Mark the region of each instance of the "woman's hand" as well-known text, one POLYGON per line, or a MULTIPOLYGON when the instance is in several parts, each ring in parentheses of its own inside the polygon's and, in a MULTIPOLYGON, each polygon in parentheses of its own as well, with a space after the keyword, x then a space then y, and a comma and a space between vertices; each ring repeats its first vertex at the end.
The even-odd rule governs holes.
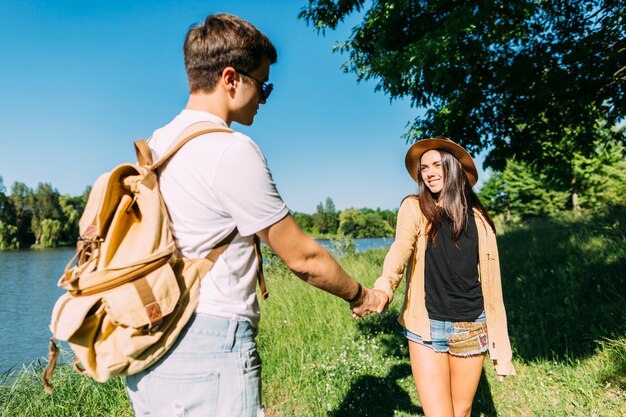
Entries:
POLYGON ((379 301, 379 303, 375 310, 377 313, 382 314, 387 309, 389 301, 389 297, 385 291, 377 289, 373 289, 370 291, 374 292, 379 301))

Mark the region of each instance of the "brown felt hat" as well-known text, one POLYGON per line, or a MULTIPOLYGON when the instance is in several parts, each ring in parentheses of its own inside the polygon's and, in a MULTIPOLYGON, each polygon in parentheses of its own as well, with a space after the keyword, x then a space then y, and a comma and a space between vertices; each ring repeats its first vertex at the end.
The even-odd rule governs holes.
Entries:
POLYGON ((406 155, 405 162, 408 173, 418 183, 418 174, 417 169, 422 155, 429 150, 440 150, 448 152, 457 158, 460 162, 472 187, 475 185, 478 179, 478 175, 476 167, 472 158, 468 152, 462 147, 451 140, 444 138, 429 138, 420 140, 411 146, 406 155))

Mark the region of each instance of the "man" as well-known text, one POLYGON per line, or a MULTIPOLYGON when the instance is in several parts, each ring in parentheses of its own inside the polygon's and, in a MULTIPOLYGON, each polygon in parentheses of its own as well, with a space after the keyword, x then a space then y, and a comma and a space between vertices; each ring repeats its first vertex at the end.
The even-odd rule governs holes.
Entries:
MULTIPOLYGON (((231 243, 202 282, 200 301, 195 314, 173 347, 163 359, 145 371, 127 378, 127 387, 135 413, 140 416, 262 416, 260 362, 255 341, 260 313, 256 292, 258 259, 255 255, 255 235, 264 240, 295 274, 306 282, 349 301, 355 316, 362 316, 375 310, 378 303, 376 296, 349 276, 323 248, 300 230, 277 191, 261 151, 250 138, 240 133, 220 133, 207 134, 188 143, 169 162, 160 174, 160 188, 170 215, 172 229, 182 255, 199 259, 236 229, 237 233, 231 243)), ((233 15, 217 14, 208 17, 204 23, 189 30, 184 45, 185 64, 189 82, 190 95, 186 108, 167 125, 155 131, 149 143, 155 158, 163 154, 178 134, 195 122, 206 121, 228 127, 233 122, 251 126, 260 104, 265 104, 273 85, 268 83, 270 65, 276 61, 277 53, 271 42, 251 24, 233 15)))

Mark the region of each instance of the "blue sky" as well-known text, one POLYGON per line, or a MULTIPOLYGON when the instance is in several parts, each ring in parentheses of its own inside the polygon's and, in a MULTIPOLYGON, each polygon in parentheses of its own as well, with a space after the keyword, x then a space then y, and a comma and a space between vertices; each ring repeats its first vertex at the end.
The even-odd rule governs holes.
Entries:
POLYGON ((133 140, 149 136, 153 130, 167 123, 185 106, 187 90, 181 47, 188 28, 213 12, 228 12, 249 20, 272 40, 278 51, 278 61, 271 69, 270 78, 276 87, 267 104, 262 106, 252 127, 232 126, 251 136, 263 150, 283 198, 292 210, 312 213, 319 202, 331 197, 339 210, 351 207, 397 208, 402 198, 417 189, 404 169, 404 156, 409 146, 402 137, 407 125, 419 112, 406 101, 391 101, 381 92, 374 92, 374 82, 356 83, 356 75, 343 73, 340 66, 348 57, 331 51, 334 44, 347 38, 354 19, 337 31, 319 35, 296 16, 306 1, 108 1, 104 2, 62 1, 0 0, 0 172, 7 190, 16 179, 34 188, 38 182, 49 182, 63 194, 78 195, 102 173, 121 163, 134 160, 133 140))

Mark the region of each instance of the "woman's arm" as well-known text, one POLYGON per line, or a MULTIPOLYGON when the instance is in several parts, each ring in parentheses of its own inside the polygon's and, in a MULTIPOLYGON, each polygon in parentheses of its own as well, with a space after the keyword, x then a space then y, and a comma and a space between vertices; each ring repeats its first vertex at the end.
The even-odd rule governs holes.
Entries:
POLYGON ((418 233, 419 220, 422 215, 419 206, 419 201, 416 196, 411 196, 404 199, 399 209, 396 228, 396 237, 387 254, 384 261, 382 274, 375 283, 374 288, 377 294, 384 293, 388 298, 388 304, 393 300, 393 295, 401 281, 409 259, 414 249, 418 233))

